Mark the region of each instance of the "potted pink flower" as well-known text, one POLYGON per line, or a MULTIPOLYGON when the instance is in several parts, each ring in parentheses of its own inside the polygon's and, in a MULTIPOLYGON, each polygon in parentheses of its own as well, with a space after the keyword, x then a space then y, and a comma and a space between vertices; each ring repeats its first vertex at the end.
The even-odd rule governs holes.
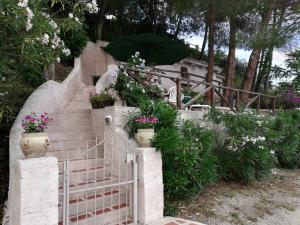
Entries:
POLYGON ((154 136, 154 125, 158 123, 158 119, 157 117, 153 117, 139 116, 140 117, 135 117, 132 122, 137 131, 135 135, 135 139, 141 148, 142 147, 151 147, 151 142, 154 136))
POLYGON ((48 144, 49 146, 48 136, 46 132, 44 131, 46 130, 51 119, 49 118, 47 113, 44 113, 38 116, 36 113, 32 112, 31 114, 25 116, 22 120, 22 129, 23 127, 24 131, 22 134, 22 136, 20 144, 21 149, 26 158, 31 158, 44 156, 47 150, 48 144))

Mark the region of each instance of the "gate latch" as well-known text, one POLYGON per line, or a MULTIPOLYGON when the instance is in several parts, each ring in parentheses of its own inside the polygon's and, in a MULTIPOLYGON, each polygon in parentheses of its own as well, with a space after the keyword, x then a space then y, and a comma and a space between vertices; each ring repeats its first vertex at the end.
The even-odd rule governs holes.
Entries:
POLYGON ((126 163, 130 163, 135 161, 134 160, 135 155, 133 154, 131 154, 127 152, 126 155, 126 163))

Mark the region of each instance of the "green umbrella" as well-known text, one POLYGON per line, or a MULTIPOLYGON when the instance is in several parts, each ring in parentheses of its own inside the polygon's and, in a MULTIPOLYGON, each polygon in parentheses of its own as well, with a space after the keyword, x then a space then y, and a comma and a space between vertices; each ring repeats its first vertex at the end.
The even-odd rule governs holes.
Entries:
POLYGON ((146 60, 148 64, 150 63, 158 65, 166 65, 173 64, 177 62, 186 57, 187 57, 188 53, 187 49, 184 43, 181 41, 174 40, 169 38, 149 33, 136 35, 125 36, 114 38, 104 50, 109 53, 116 59, 120 61, 127 61, 136 52, 140 52, 140 57, 146 60))

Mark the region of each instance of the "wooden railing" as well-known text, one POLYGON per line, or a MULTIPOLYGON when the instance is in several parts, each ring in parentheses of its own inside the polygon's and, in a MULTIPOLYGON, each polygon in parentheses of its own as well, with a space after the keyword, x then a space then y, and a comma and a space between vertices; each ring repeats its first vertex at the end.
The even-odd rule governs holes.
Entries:
MULTIPOLYGON (((210 92, 211 94, 209 102, 206 103, 214 107, 216 104, 216 97, 218 97, 220 101, 219 104, 225 106, 229 107, 231 111, 236 112, 244 108, 248 108, 256 102, 256 109, 260 110, 263 102, 266 109, 270 109, 274 112, 276 108, 276 101, 278 97, 256 92, 249 91, 223 86, 219 80, 213 80, 213 83, 207 83, 204 76, 189 73, 185 73, 188 75, 187 78, 176 77, 168 75, 167 73, 171 73, 180 74, 180 71, 166 70, 153 68, 154 71, 147 70, 140 68, 126 68, 127 73, 146 88, 150 88, 150 84, 140 78, 139 73, 143 73, 149 76, 155 76, 158 78, 158 82, 161 83, 161 79, 163 78, 171 80, 176 86, 177 96, 176 100, 176 104, 168 103, 174 107, 180 109, 184 109, 188 108, 196 102, 200 98, 206 95, 210 92), (201 85, 205 86, 204 90, 200 91, 197 95, 184 104, 182 102, 182 90, 194 90, 201 85), (230 97, 230 101, 223 96, 226 89, 229 93, 230 97), (266 100, 267 99, 271 100, 271 103, 267 103, 266 100), (182 83, 187 84, 183 87, 182 83)), ((157 95, 157 93, 153 93, 153 95, 157 95)))

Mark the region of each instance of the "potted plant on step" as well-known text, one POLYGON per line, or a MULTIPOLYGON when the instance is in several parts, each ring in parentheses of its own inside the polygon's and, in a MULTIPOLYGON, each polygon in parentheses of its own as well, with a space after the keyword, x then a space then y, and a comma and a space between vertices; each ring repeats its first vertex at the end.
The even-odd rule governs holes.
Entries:
POLYGON ((157 117, 138 115, 140 116, 136 116, 129 118, 127 125, 129 129, 129 134, 131 134, 131 136, 134 136, 136 141, 140 147, 151 147, 152 142, 154 135, 154 129, 155 125, 159 122, 157 117))
POLYGON ((23 127, 24 131, 22 134, 22 136, 20 144, 21 149, 26 158, 32 158, 44 156, 47 150, 49 143, 48 136, 46 132, 44 131, 46 130, 51 119, 49 118, 47 113, 44 113, 39 116, 35 113, 33 112, 30 114, 25 116, 22 120, 22 129, 23 127))
POLYGON ((103 108, 107 106, 113 106, 116 100, 113 96, 112 96, 106 91, 104 91, 99 94, 95 94, 90 96, 90 101, 93 109, 98 109, 103 108))

